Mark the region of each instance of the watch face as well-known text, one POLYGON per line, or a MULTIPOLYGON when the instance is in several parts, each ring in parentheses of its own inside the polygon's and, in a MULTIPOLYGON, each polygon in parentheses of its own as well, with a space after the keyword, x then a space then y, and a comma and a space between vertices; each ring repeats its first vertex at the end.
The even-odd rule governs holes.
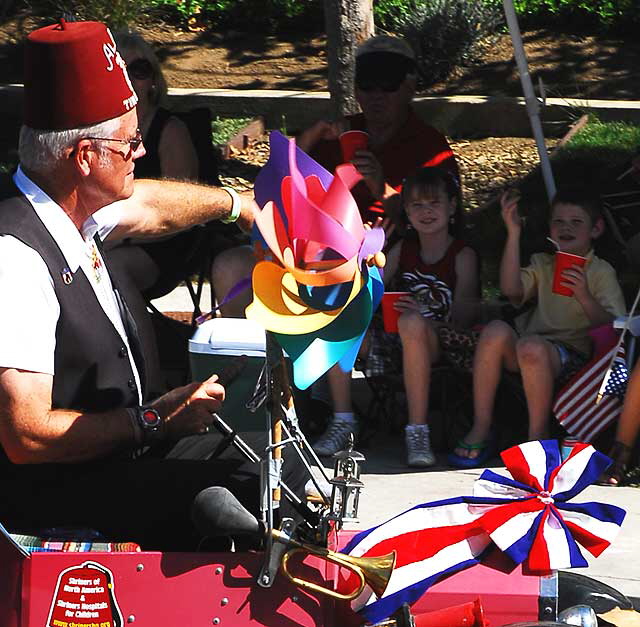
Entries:
POLYGON ((156 428, 160 423, 160 418, 157 412, 154 409, 146 408, 141 411, 142 422, 146 428, 156 428))

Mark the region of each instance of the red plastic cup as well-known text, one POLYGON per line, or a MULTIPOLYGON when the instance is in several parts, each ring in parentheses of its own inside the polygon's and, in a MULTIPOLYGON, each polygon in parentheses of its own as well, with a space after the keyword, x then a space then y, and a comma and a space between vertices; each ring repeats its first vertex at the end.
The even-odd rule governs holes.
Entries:
POLYGON ((382 297, 382 309, 384 329, 387 332, 394 333, 398 333, 398 319, 401 313, 401 312, 394 308, 394 304, 400 297, 409 295, 409 292, 385 292, 382 297))
POLYGON ((354 157, 357 150, 366 150, 368 147, 368 134, 365 132, 357 130, 351 130, 343 133, 339 136, 343 159, 343 162, 350 162, 354 157))
POLYGON ((555 269, 554 273, 552 291, 557 294, 571 297, 573 294, 573 290, 560 284, 563 282, 562 272, 572 266, 576 265, 582 267, 586 264, 586 257, 564 252, 557 251, 555 255, 555 269))

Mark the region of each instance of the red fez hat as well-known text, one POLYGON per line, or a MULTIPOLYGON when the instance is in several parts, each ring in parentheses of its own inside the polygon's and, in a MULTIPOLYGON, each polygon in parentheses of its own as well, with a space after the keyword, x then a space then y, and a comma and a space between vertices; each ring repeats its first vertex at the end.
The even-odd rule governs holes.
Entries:
POLYGON ((42 130, 62 130, 92 125, 120 116, 134 108, 138 100, 128 77, 125 64, 117 50, 112 36, 105 24, 98 22, 65 22, 62 18, 59 23, 36 30, 28 36, 25 51, 25 112, 24 123, 31 128, 42 130))

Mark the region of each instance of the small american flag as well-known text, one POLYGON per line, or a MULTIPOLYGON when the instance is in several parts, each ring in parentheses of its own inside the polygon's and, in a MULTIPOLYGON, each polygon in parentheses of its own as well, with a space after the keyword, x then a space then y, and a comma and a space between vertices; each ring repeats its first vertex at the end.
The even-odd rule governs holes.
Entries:
POLYGON ((617 346, 616 342, 589 361, 563 388, 557 396, 553 407, 553 411, 560 424, 572 435, 583 441, 591 441, 619 416, 628 377, 624 345, 617 346), (603 392, 602 398, 598 401, 598 393, 602 386, 603 392), (612 362, 611 370, 607 370, 612 362), (605 375, 607 379, 603 387, 605 375), (614 353, 615 357, 611 363, 614 353))

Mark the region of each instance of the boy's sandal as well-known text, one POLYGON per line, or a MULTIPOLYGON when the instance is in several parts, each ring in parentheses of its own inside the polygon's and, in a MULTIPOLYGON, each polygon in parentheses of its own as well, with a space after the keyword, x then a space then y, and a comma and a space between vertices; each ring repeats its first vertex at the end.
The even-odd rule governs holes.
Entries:
POLYGON ((621 485, 625 478, 627 467, 631 454, 631 447, 621 442, 615 441, 607 455, 612 459, 612 464, 602 475, 597 482, 598 485, 613 486, 617 486, 621 485))
POLYGON ((457 447, 470 451, 474 450, 479 452, 477 456, 472 458, 460 456, 454 451, 448 454, 448 461, 450 465, 460 468, 477 468, 487 462, 493 455, 494 450, 492 439, 488 439, 481 442, 470 444, 463 440, 457 441, 457 447))

